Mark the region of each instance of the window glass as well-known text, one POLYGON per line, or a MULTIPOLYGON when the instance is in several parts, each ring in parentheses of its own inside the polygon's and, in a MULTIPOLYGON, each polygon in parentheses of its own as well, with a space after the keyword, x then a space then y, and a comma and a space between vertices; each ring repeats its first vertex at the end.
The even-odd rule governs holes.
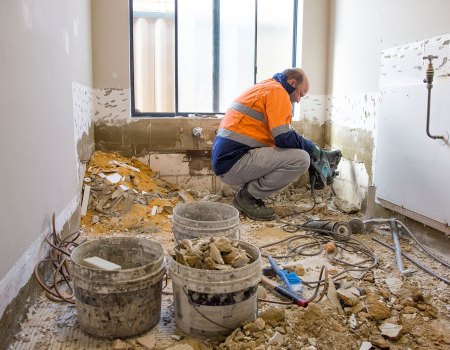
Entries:
POLYGON ((132 10, 132 60, 131 64, 132 80, 132 110, 135 115, 173 116, 194 113, 204 114, 225 112, 231 102, 244 90, 256 82, 269 78, 275 73, 292 66, 294 5, 294 0, 129 0, 132 10))
POLYGON ((174 87, 175 71, 175 42, 174 38, 175 18, 175 0, 133 0, 133 18, 134 94, 135 108, 137 112, 175 112, 175 91, 174 87))
POLYGON ((264 79, 270 78, 276 73, 280 72, 286 68, 292 67, 293 37, 293 0, 258 0, 258 14, 257 19, 258 23, 257 28, 258 31, 257 36, 258 43, 257 48, 257 73, 256 80, 260 81, 264 79))
POLYGON ((227 0, 221 2, 220 17, 220 73, 219 77, 220 87, 220 100, 219 105, 221 111, 225 111, 233 100, 245 89, 251 86, 254 82, 255 50, 255 0, 227 0))
POLYGON ((179 111, 183 113, 196 112, 202 112, 209 113, 213 112, 213 83, 212 79, 213 69, 213 1, 209 0, 178 1, 178 99, 179 111))

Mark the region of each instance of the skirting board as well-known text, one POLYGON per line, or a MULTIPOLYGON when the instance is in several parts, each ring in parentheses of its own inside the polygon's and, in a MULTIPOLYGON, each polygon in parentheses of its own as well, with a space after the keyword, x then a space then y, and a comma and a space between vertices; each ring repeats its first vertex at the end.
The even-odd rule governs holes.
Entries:
MULTIPOLYGON (((49 246, 45 239, 49 232, 42 232, 39 236, 9 271, 6 275, 0 282, 0 295, 2 295, 0 302, 0 318, 1 318, 8 305, 18 294, 21 288, 25 286, 33 274, 35 265, 47 256, 49 250, 49 246)), ((55 221, 56 231, 60 232, 65 224, 72 216, 78 207, 79 199, 79 195, 75 195, 65 209, 60 214, 56 216, 55 221)))
POLYGON ((450 235, 450 227, 446 224, 437 221, 417 213, 397 205, 390 202, 377 197, 377 202, 383 207, 388 209, 399 213, 423 224, 431 227, 448 235, 450 235))

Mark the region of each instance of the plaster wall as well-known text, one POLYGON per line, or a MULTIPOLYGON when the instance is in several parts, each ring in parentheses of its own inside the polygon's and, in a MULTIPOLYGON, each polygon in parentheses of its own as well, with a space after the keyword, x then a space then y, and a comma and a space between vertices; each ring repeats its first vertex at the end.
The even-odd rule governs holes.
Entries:
POLYGON ((129 31, 128 0, 94 0, 91 2, 92 16, 92 50, 93 82, 94 88, 115 88, 126 89, 130 87, 129 64, 129 31))
POLYGON ((310 89, 307 95, 302 99, 300 104, 295 106, 294 113, 294 120, 299 121, 309 137, 313 137, 314 141, 323 146, 325 142, 325 131, 324 124, 327 119, 327 68, 328 52, 329 30, 329 10, 330 12, 329 0, 305 0, 299 2, 301 23, 301 29, 298 34, 298 61, 297 66, 303 68, 308 76, 310 85, 310 89), (308 130, 317 125, 321 126, 320 134, 314 133, 308 133, 308 130))
MULTIPOLYGON (((47 255, 48 247, 43 238, 51 231, 51 216, 55 213, 57 231, 73 232, 77 227, 71 219, 76 216, 81 188, 80 175, 84 170, 83 160, 88 159, 93 149, 92 121, 93 107, 91 56, 90 0, 51 0, 38 2, 30 0, 5 0, 0 2, 0 102, 1 109, 0 128, 0 157, 1 161, 0 182, 1 189, 0 204, 0 345, 2 348, 4 337, 13 333, 9 327, 15 324, 14 319, 24 314, 8 307, 31 278, 35 264, 47 255)), ((21 294, 22 300, 18 303, 19 309, 25 307, 27 295, 21 294)))

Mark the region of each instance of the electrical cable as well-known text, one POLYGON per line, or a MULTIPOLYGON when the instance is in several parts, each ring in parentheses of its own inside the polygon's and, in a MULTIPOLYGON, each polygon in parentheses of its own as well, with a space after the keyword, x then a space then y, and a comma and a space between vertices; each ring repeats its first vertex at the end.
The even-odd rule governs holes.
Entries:
MULTIPOLYGON (((324 296, 326 295, 328 288, 328 283, 329 279, 328 274, 328 270, 326 266, 324 264, 321 268, 319 275, 319 280, 323 279, 322 278, 322 274, 325 274, 324 281, 324 286, 320 295, 319 299, 316 301, 317 303, 321 301, 324 296)), ((306 299, 311 302, 317 297, 320 285, 320 283, 317 283, 317 285, 312 297, 306 299)))
MULTIPOLYGON (((432 270, 418 262, 417 260, 402 252, 402 256, 403 256, 408 260, 418 267, 435 277, 447 284, 450 284, 450 280, 449 280, 442 276, 438 274, 432 270)), ((393 251, 395 251, 394 247, 391 246, 374 237, 371 238, 376 242, 393 251)))
POLYGON ((316 206, 317 205, 316 198, 316 197, 313 192, 312 196, 313 198, 313 204, 311 208, 301 211, 296 211, 292 213, 279 216, 278 219, 282 219, 289 216, 293 216, 303 214, 313 210, 316 206))
MULTIPOLYGON (((363 272, 371 269, 378 265, 378 258, 372 251, 361 242, 355 238, 351 238, 343 241, 339 236, 333 235, 333 231, 321 229, 306 228, 301 225, 287 224, 283 226, 284 230, 291 233, 301 230, 306 230, 305 234, 299 235, 299 234, 274 242, 263 245, 259 247, 262 256, 269 257, 268 253, 264 252, 264 249, 285 243, 287 246, 287 253, 282 255, 270 255, 274 258, 282 259, 300 255, 303 256, 314 256, 320 254, 323 250, 323 244, 332 240, 336 247, 334 254, 326 256, 331 262, 336 263, 346 268, 333 276, 332 281, 342 278, 341 276, 352 271, 363 272), (338 250, 345 251, 351 253, 366 255, 366 258, 355 263, 353 263, 337 258, 338 250), (301 244, 294 244, 294 241, 308 239, 311 241, 301 244), (315 252, 306 252, 305 249, 310 249, 316 247, 315 252)), ((308 281, 302 280, 302 283, 311 287, 315 287, 315 291, 312 297, 308 298, 309 302, 318 297, 320 285, 325 284, 317 301, 318 303, 326 294, 328 287, 329 276, 328 269, 323 264, 317 281, 308 281)))
POLYGON ((448 268, 450 268, 450 264, 445 261, 441 259, 435 255, 425 246, 420 242, 418 240, 415 236, 401 221, 397 220, 395 220, 396 223, 400 225, 401 228, 405 230, 408 235, 432 258, 448 268))
POLYGON ((46 296, 53 301, 66 302, 73 304, 75 303, 74 292, 71 282, 69 267, 71 251, 87 239, 83 239, 77 243, 76 241, 81 236, 79 231, 70 234, 62 240, 55 227, 55 215, 53 212, 52 219, 52 231, 44 238, 51 248, 49 253, 49 257, 44 259, 37 263, 34 269, 34 274, 36 279, 46 293, 46 296), (40 273, 40 268, 46 264, 51 264, 53 268, 52 279, 50 282, 46 282, 40 273), (59 284, 65 284, 66 288, 69 292, 65 291, 63 294, 59 284))

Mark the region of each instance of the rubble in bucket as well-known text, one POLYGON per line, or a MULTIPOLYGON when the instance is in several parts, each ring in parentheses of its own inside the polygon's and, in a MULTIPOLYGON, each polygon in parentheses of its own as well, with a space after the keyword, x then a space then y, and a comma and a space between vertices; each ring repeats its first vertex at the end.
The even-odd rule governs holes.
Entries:
POLYGON ((184 240, 180 242, 178 249, 175 249, 175 260, 179 263, 196 269, 217 270, 225 270, 235 268, 240 268, 252 262, 252 257, 241 247, 238 242, 225 237, 212 237, 208 239, 184 240))
POLYGON ((245 252, 241 261, 242 267, 235 269, 225 264, 218 264, 214 262, 216 268, 207 270, 194 268, 176 261, 174 257, 169 258, 169 274, 172 281, 174 313, 177 328, 183 332, 192 336, 207 339, 223 339, 238 327, 242 322, 254 320, 257 312, 257 295, 258 285, 261 279, 261 253, 257 247, 244 241, 236 241, 220 238, 201 239, 198 245, 190 245, 186 240, 184 247, 176 246, 174 250, 194 251, 201 252, 203 247, 206 256, 205 260, 211 259, 210 254, 211 250, 217 249, 215 259, 224 258, 235 251, 239 255, 245 252), (219 247, 226 250, 225 254, 220 253, 219 247), (217 269, 217 266, 225 266, 225 269, 217 269))

